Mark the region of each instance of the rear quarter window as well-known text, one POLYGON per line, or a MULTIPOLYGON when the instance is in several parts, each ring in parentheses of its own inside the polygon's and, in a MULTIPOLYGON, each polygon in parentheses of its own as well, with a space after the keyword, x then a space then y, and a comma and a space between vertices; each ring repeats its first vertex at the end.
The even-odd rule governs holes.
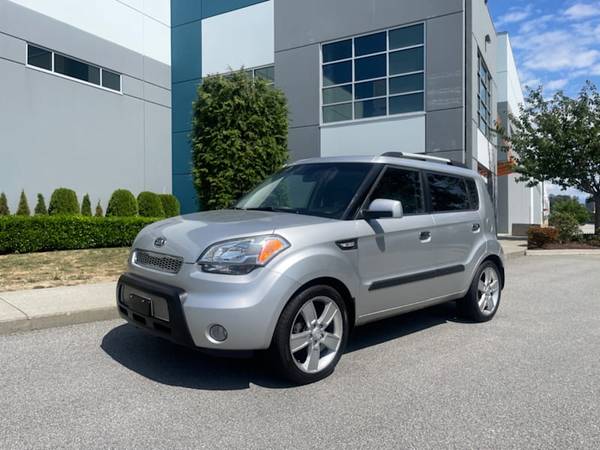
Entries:
POLYGON ((464 178, 456 176, 432 173, 427 173, 426 177, 429 189, 432 212, 446 212, 471 210, 471 204, 466 182, 464 178))

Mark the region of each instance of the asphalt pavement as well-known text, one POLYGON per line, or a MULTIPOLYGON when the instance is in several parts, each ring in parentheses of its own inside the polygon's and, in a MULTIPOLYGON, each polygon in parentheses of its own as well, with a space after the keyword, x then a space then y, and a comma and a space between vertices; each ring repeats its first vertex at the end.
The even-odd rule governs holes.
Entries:
POLYGON ((452 303, 399 317, 358 329, 335 373, 323 382, 301 387, 290 387, 273 374, 264 358, 233 360, 212 358, 147 335, 118 320, 0 336, 0 448, 14 448, 270 448, 600 448, 600 256, 543 256, 510 259, 500 310, 492 323, 474 324, 457 319, 452 303))

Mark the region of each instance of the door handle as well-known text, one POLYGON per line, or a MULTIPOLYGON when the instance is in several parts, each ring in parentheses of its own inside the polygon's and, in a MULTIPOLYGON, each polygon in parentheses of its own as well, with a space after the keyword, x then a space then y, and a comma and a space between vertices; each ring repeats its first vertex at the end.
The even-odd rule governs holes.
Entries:
POLYGON ((431 232, 429 231, 422 231, 420 234, 419 238, 421 242, 429 242, 431 239, 431 232))
POLYGON ((481 225, 478 223, 474 223, 472 226, 472 230, 473 232, 477 232, 481 229, 481 225))

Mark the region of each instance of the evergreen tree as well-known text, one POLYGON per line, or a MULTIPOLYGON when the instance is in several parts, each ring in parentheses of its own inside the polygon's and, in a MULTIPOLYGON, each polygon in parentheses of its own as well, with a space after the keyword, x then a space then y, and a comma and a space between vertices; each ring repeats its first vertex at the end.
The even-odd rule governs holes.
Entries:
POLYGON ((81 214, 84 216, 90 216, 92 215, 90 198, 88 194, 85 194, 82 200, 81 209, 81 214))
POLYGON ((4 192, 3 191, 0 195, 0 216, 6 216, 10 215, 10 211, 8 205, 6 196, 4 192))
POLYGON ((95 211, 95 216, 98 217, 102 217, 104 216, 103 209, 102 209, 100 201, 98 201, 95 211))
POLYGON ((16 212, 16 215, 21 216, 30 216, 31 214, 26 195, 25 194, 23 189, 20 196, 20 198, 18 208, 16 212))
POLYGON ((44 197, 41 193, 37 193, 37 203, 34 210, 34 214, 37 215, 47 215, 48 213, 44 197))

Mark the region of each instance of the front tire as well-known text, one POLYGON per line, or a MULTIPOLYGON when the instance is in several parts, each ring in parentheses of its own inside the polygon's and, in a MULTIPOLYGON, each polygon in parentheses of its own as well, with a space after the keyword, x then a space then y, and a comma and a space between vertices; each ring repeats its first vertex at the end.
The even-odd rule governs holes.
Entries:
POLYGON ((271 349, 275 363, 286 378, 297 384, 306 384, 318 381, 330 375, 334 370, 344 351, 347 342, 349 326, 346 306, 340 294, 330 286, 322 285, 316 285, 308 288, 295 295, 285 307, 280 317, 275 330, 271 349))
POLYGON ((488 260, 483 262, 478 269, 472 282, 469 290, 465 296, 458 301, 459 312, 467 318, 476 322, 485 322, 491 320, 495 315, 499 307, 501 296, 501 277, 500 272, 497 266, 494 262, 488 260))

